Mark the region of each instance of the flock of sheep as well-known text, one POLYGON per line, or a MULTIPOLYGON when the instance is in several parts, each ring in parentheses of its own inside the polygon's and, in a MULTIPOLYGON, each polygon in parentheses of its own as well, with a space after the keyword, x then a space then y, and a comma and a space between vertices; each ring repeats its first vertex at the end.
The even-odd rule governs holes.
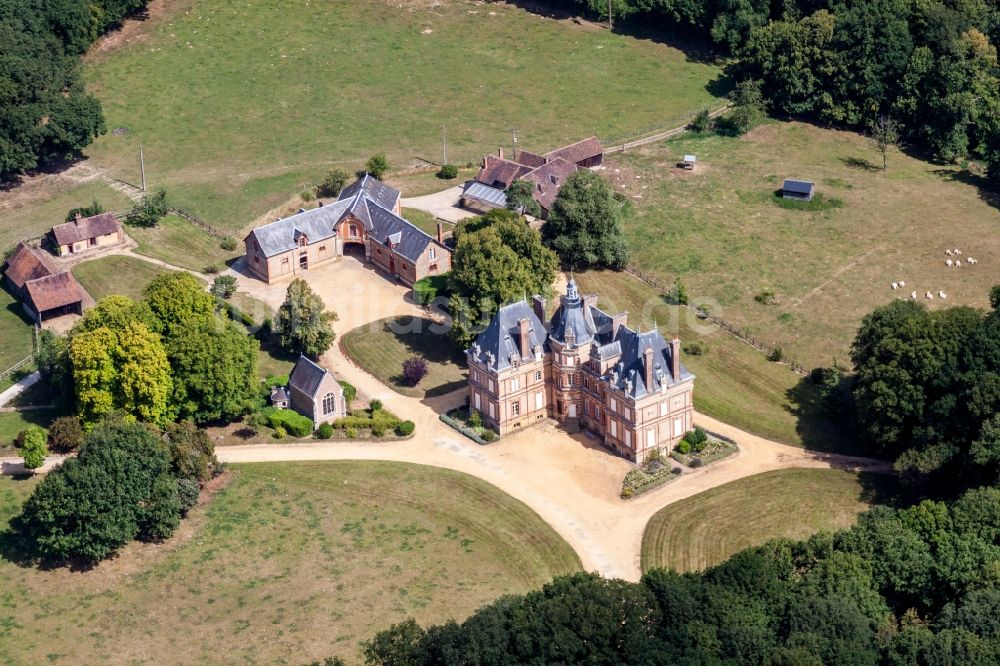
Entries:
MULTIPOLYGON (((954 257, 946 260, 946 266, 951 267, 959 268, 963 265, 962 256, 962 251, 959 249, 949 249, 944 252, 949 257, 954 257)), ((891 282, 891 288, 893 291, 906 287, 905 281, 891 282)), ((979 262, 971 256, 967 256, 964 261, 970 265, 974 265, 979 262)), ((930 291, 925 291, 924 298, 930 300, 935 298, 935 294, 930 291)), ((947 299, 947 294, 943 291, 937 291, 937 297, 941 299, 947 299)), ((913 290, 908 297, 912 300, 917 299, 917 291, 913 290)))

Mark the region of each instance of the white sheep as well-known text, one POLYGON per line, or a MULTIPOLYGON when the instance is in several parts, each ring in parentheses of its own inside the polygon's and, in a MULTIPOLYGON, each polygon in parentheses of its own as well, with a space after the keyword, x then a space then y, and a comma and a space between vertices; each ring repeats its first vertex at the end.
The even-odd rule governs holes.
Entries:
POLYGON ((910 295, 910 298, 914 300, 917 298, 917 293, 916 291, 912 291, 910 295))
POLYGON ((956 256, 960 256, 962 255, 962 251, 958 249, 956 249, 955 248, 954 253, 956 256))
POLYGON ((929 291, 925 292, 925 298, 928 299, 932 299, 934 298, 933 294, 929 291))
POLYGON ((900 280, 898 283, 900 288, 902 288, 906 286, 906 285, 905 281, 900 280))
POLYGON ((948 249, 947 251, 946 249, 946 255, 950 257, 951 256, 953 256, 953 254, 952 250, 948 249))
POLYGON ((946 259, 946 264, 948 267, 952 267, 954 263, 953 260, 949 259, 947 261, 946 259))
POLYGON ((947 297, 945 293, 946 292, 940 291, 938 293, 939 298, 944 299, 948 298, 947 297))
POLYGON ((891 288, 892 290, 896 290, 899 288, 899 284, 895 282, 891 283, 891 288))
POLYGON ((970 257, 968 258, 967 259, 968 263, 973 264, 973 265, 978 263, 978 260, 970 257))

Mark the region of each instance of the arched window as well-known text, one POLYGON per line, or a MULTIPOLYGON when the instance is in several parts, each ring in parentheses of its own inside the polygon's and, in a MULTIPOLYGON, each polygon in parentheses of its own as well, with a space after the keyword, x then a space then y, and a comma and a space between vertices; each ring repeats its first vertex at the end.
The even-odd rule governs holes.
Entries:
POLYGON ((333 393, 329 393, 324 396, 322 403, 323 415, 329 415, 335 411, 335 397, 333 393))

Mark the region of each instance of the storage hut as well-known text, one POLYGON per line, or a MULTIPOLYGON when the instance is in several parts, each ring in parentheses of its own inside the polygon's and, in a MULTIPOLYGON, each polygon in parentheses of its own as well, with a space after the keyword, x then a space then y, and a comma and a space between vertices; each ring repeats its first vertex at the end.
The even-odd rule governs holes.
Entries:
POLYGON ((805 201, 809 201, 813 198, 815 190, 815 185, 812 181, 808 181, 791 179, 786 179, 783 184, 781 192, 783 198, 794 199, 805 201))

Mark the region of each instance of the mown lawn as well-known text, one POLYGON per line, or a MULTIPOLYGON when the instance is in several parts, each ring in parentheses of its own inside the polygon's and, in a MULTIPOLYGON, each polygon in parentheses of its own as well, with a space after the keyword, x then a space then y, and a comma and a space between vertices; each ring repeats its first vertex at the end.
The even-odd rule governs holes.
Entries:
POLYGON ((156 227, 150 228, 130 227, 126 232, 139 243, 136 252, 189 270, 202 271, 209 267, 220 269, 225 267, 225 263, 243 253, 243 245, 239 243, 236 251, 227 251, 221 248, 221 240, 194 226, 179 216, 171 214, 163 218, 156 227))
POLYGON ((136 300, 142 298, 145 287, 158 275, 169 272, 169 270, 134 257, 118 255, 113 255, 77 264, 72 270, 72 273, 81 285, 97 300, 105 296, 115 294, 128 296, 136 300))
MULTIPOLYGON (((15 663, 304 663, 338 655, 350 663, 359 663, 359 643, 390 624, 412 617, 422 624, 459 620, 503 594, 525 592, 557 575, 580 570, 580 561, 568 545, 527 506, 472 476, 425 466, 360 461, 328 463, 277 463, 235 466, 231 483, 183 524, 177 537, 162 545, 134 544, 115 560, 89 571, 43 570, 0 560, 0 661, 15 663)), ((7 524, 37 481, 0 480, 0 526, 7 524)))
POLYGON ((648 330, 656 324, 665 337, 680 336, 682 343, 701 342, 705 351, 700 355, 683 354, 682 359, 687 368, 696 375, 694 402, 697 410, 755 434, 789 444, 832 450, 849 450, 852 443, 838 439, 834 428, 814 417, 810 410, 813 391, 811 385, 784 365, 769 362, 763 354, 717 327, 698 319, 691 310, 669 305, 649 286, 627 273, 589 271, 575 274, 582 293, 598 293, 598 306, 609 312, 628 311, 630 327, 648 330))
POLYGON ((635 263, 667 284, 680 275, 691 298, 709 298, 720 305, 722 316, 764 340, 781 345, 787 354, 808 367, 849 364, 848 349, 864 314, 912 291, 932 309, 961 304, 988 308, 988 289, 1000 273, 1000 194, 990 194, 956 166, 929 163, 895 151, 889 155, 887 172, 881 172, 881 158, 863 136, 800 123, 775 121, 765 124, 741 139, 689 135, 611 158, 604 173, 630 197, 636 209, 624 224, 635 263), (843 206, 825 210, 789 210, 776 205, 772 193, 789 177, 815 181, 819 196, 843 201, 843 206), (974 266, 947 268, 945 250, 957 248, 980 261, 974 266), (687 152, 698 155, 698 167, 693 173, 674 169, 672 164, 687 152), (755 295, 772 290, 778 303, 767 305, 755 301, 755 295), (893 292, 891 283, 905 281, 905 288, 893 292), (935 299, 923 298, 929 290, 935 299))
POLYGON ((464 355, 458 352, 442 327, 430 320, 419 318, 404 317, 397 319, 384 319, 347 332, 342 339, 343 348, 356 363, 394 390, 402 394, 420 398, 445 394, 465 386, 466 376, 464 355), (402 361, 414 356, 423 357, 428 363, 428 375, 415 387, 407 386, 402 379, 402 361))
POLYGON ((823 469, 791 469, 765 473, 732 482, 664 507, 650 519, 642 539, 641 564, 643 571, 658 567, 673 568, 679 571, 694 571, 718 564, 737 552, 775 538, 804 539, 815 533, 851 527, 858 514, 868 509, 877 494, 894 488, 891 478, 877 475, 860 475, 846 471, 823 469))
POLYGON ((20 301, 3 285, 0 289, 0 371, 5 370, 33 353, 33 323, 23 311, 20 301))
POLYGON ((372 154, 383 150, 395 168, 404 170, 441 159, 442 124, 447 126, 448 160, 456 164, 477 163, 483 154, 511 144, 511 128, 518 128, 518 145, 541 152, 592 135, 610 137, 652 125, 683 123, 702 107, 715 106, 724 90, 709 84, 720 76, 720 69, 664 44, 536 15, 510 4, 449 0, 433 3, 338 2, 289 5, 278 0, 253 0, 237 4, 223 0, 178 0, 165 15, 147 22, 131 40, 109 51, 97 49, 85 61, 84 79, 102 103, 109 127, 128 127, 126 135, 104 135, 87 151, 94 164, 129 182, 138 182, 138 145, 143 144, 148 181, 213 225, 236 230, 316 182, 334 165, 353 172, 372 154))
POLYGON ((14 412, 0 412, 0 454, 11 455, 16 455, 13 445, 13 440, 19 433, 30 425, 38 425, 44 428, 48 427, 58 414, 55 409, 34 409, 14 412))

